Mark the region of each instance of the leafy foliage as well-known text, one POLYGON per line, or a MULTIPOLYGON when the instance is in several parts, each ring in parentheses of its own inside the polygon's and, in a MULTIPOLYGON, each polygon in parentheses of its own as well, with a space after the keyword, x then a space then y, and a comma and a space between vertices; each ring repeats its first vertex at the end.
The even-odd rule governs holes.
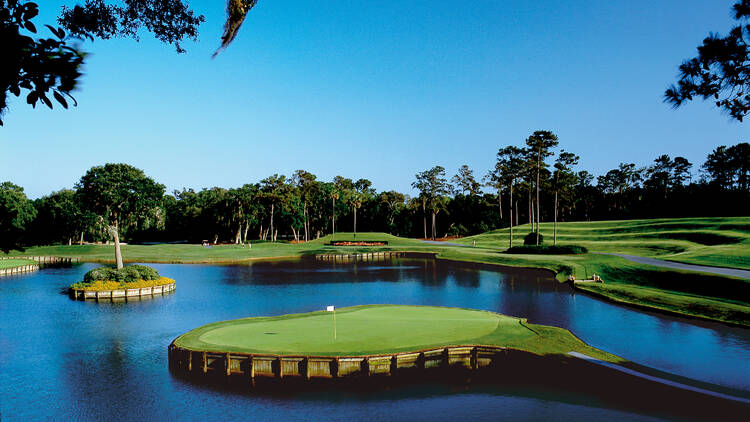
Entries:
POLYGON ((84 4, 69 8, 64 6, 58 22, 74 36, 93 40, 94 38, 107 39, 115 37, 131 37, 138 40, 138 31, 143 28, 153 33, 157 40, 165 43, 174 44, 178 53, 186 52, 181 43, 186 39, 197 40, 198 26, 205 21, 205 17, 201 15, 196 15, 183 0, 122 0, 117 2, 101 0, 87 0, 84 4))
POLYGON ((108 267, 101 267, 90 270, 84 276, 83 283, 88 284, 98 281, 114 281, 122 283, 133 282, 140 280, 156 280, 160 278, 158 271, 151 267, 139 265, 130 265, 119 269, 108 267))
POLYGON ((533 231, 535 232, 531 232, 524 236, 524 245, 529 246, 533 246, 542 245, 544 236, 540 233, 538 233, 538 244, 537 241, 537 232, 533 231))
POLYGON ((45 25, 55 37, 35 39, 23 33, 37 34, 37 28, 32 21, 39 13, 37 3, 14 0, 0 0, 0 54, 3 58, 3 64, 0 68, 0 118, 7 109, 7 96, 9 92, 18 97, 26 92, 26 102, 34 107, 39 101, 51 109, 53 105, 52 98, 65 108, 69 106, 69 99, 75 106, 76 102, 71 93, 76 87, 85 54, 74 47, 67 44, 65 32, 61 29, 45 25))
POLYGON ((0 250, 8 253, 10 250, 22 247, 21 241, 27 227, 34 219, 37 213, 33 205, 26 197, 21 187, 9 182, 3 182, 0 186, 0 250))
POLYGON ((243 23, 247 14, 256 4, 258 0, 228 0, 227 9, 227 19, 225 23, 224 30, 221 40, 221 47, 214 53, 213 57, 215 57, 228 46, 235 38, 239 29, 243 23))
POLYGON ((698 56, 685 61, 679 68, 680 73, 678 83, 669 87, 665 93, 665 102, 670 103, 676 108, 698 96, 705 100, 714 98, 716 107, 726 112, 733 118, 741 122, 750 111, 750 47, 747 40, 750 36, 750 0, 740 0, 733 7, 735 19, 740 23, 730 30, 728 36, 722 37, 717 34, 710 34, 698 48, 698 56))

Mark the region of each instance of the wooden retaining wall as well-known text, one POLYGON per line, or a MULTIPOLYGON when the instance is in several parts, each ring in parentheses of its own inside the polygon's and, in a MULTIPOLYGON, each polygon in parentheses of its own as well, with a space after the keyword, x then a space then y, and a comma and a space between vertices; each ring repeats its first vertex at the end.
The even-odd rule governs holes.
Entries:
POLYGON ((11 268, 0 269, 0 276, 11 275, 35 271, 46 265, 71 265, 79 262, 79 258, 45 256, 29 256, 17 257, 1 256, 0 260, 8 260, 12 259, 23 260, 32 260, 37 262, 37 264, 29 264, 11 268))
POLYGON ((16 259, 20 259, 33 260, 40 264, 61 265, 70 265, 80 262, 80 258, 76 257, 67 257, 45 256, 21 256, 13 257, 7 256, 9 257, 0 257, 0 260, 16 259))
POLYGON ((370 253, 337 254, 317 254, 313 256, 316 261, 337 262, 371 262, 382 261, 394 258, 403 257, 408 254, 405 252, 374 252, 370 253))
POLYGON ((39 264, 27 264, 29 265, 24 265, 16 267, 0 269, 0 276, 11 275, 35 271, 39 269, 39 264))
POLYGON ((173 342, 168 348, 170 370, 187 375, 192 375, 239 379, 244 378, 254 382, 256 378, 309 380, 314 379, 348 379, 372 377, 385 377, 432 372, 436 369, 474 371, 491 368, 507 357, 508 349, 497 346, 473 345, 451 346, 410 352, 380 355, 354 356, 285 356, 269 354, 232 353, 212 351, 195 351, 178 347, 173 342))
POLYGON ((121 289, 115 290, 97 291, 78 289, 70 289, 69 294, 72 300, 94 300, 99 301, 101 300, 110 301, 138 299, 142 297, 147 297, 166 294, 175 291, 176 287, 176 283, 170 283, 162 285, 150 287, 130 289, 121 289))

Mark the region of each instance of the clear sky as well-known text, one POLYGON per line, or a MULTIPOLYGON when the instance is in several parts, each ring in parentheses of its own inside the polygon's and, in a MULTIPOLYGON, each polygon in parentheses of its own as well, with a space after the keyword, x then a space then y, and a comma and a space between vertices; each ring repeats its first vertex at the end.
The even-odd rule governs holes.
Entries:
MULTIPOLYGON (((0 179, 20 184, 32 199, 72 185, 92 166, 114 161, 133 164, 171 189, 238 186, 277 173, 288 174, 301 167, 328 181, 335 175, 372 180, 376 189, 408 192, 415 173, 439 164, 452 176, 460 165, 467 164, 480 176, 492 167, 498 147, 521 143, 533 130, 546 129, 559 134, 561 147, 581 155, 581 167, 599 175, 625 161, 645 165, 662 153, 685 156, 698 167, 715 146, 750 140, 750 129, 700 100, 675 111, 662 102, 663 91, 676 79, 678 63, 696 54, 696 47, 710 31, 725 33, 734 22, 729 11, 735 0, 664 0, 572 1, 568 0, 442 1, 317 1, 261 0, 249 15, 234 44, 214 60, 209 57, 218 45, 225 14, 224 0, 192 0, 193 9, 207 16, 198 43, 187 42, 185 55, 143 33, 140 43, 127 39, 84 43, 90 54, 77 98, 78 108, 48 110, 40 104, 35 111, 15 96, 0 132, 0 179)), ((38 0, 42 12, 35 25, 53 22, 61 4, 74 4, 73 0, 38 0)))

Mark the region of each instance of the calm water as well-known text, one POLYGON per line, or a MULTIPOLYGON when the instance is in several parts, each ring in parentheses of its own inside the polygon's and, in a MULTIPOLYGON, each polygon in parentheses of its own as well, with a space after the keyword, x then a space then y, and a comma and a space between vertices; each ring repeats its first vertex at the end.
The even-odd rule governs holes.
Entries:
POLYGON ((68 268, 48 268, 32 274, 0 278, 0 416, 2 420, 75 419, 146 420, 164 419, 199 420, 255 420, 448 420, 458 418, 469 420, 654 420, 645 416, 595 406, 583 399, 497 386, 417 385, 367 393, 336 391, 257 395, 193 384, 172 376, 168 371, 166 347, 175 337, 202 324, 231 318, 313 311, 330 304, 341 306, 375 303, 416 304, 467 307, 526 317, 532 322, 566 327, 590 344, 642 364, 688 377, 750 391, 750 330, 638 312, 591 299, 555 282, 547 273, 532 270, 506 272, 419 259, 399 259, 390 264, 320 264, 310 261, 270 262, 233 266, 155 265, 161 274, 178 280, 176 294, 126 304, 75 302, 59 292, 96 265, 89 264, 68 268))

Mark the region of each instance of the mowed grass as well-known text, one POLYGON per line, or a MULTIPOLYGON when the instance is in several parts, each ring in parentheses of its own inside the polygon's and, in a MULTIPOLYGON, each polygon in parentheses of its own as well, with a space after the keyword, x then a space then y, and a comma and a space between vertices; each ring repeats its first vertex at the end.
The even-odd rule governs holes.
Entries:
POLYGON ((251 318, 219 322, 197 328, 177 338, 175 344, 186 349, 250 353, 261 353, 288 355, 348 356, 398 353, 454 345, 494 345, 512 347, 540 354, 562 354, 575 350, 614 362, 623 361, 617 357, 586 345, 564 329, 526 324, 524 320, 486 311, 442 307, 391 305, 368 305, 338 309, 335 314, 336 338, 334 338, 334 313, 322 311, 273 317, 251 318))
MULTIPOLYGON (((573 244, 585 246, 591 251, 622 253, 702 265, 750 269, 750 217, 729 217, 725 218, 702 218, 623 220, 588 222, 570 222, 558 223, 558 244, 573 244)), ((508 228, 460 239, 456 242, 469 245, 476 241, 479 246, 505 250, 509 245, 509 230, 508 228)), ((529 224, 514 227, 514 246, 523 245, 523 236, 532 231, 529 224)), ((540 224, 540 231, 544 236, 545 244, 552 244, 554 233, 554 223, 545 222, 540 224)))
POLYGON ((4 259, 0 261, 0 269, 14 268, 16 267, 28 265, 35 264, 36 262, 32 260, 20 259, 4 259))

